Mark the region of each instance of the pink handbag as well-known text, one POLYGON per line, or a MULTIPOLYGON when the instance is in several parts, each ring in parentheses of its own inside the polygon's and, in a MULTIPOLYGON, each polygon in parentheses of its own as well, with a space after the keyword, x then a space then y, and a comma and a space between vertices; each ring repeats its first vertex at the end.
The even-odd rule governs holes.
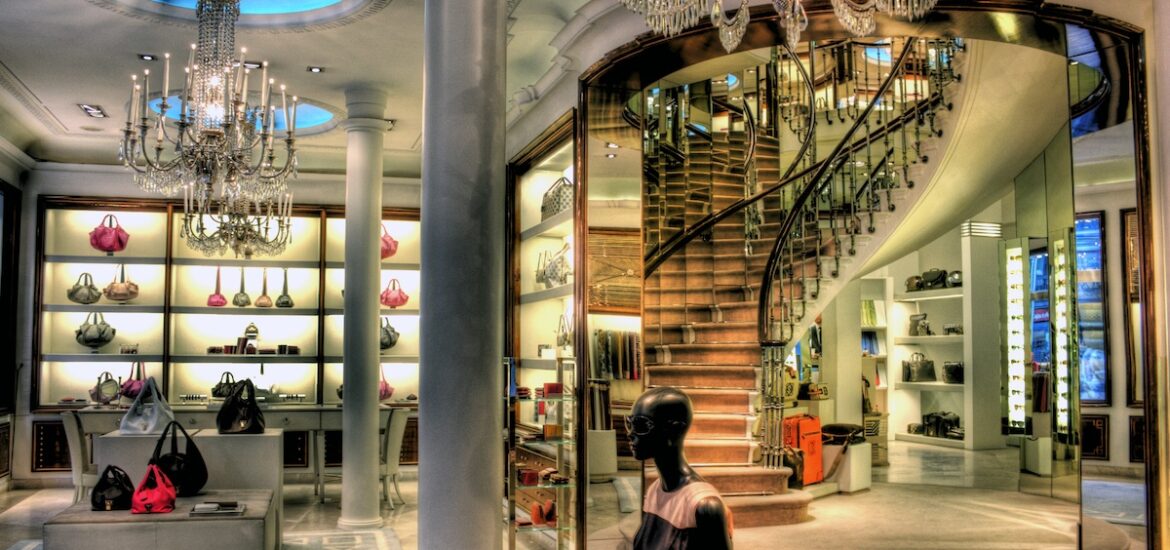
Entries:
POLYGON ((207 297, 207 305, 211 307, 222 307, 226 305, 227 301, 225 296, 221 292, 221 286, 220 267, 217 266, 215 292, 207 297))
POLYGON ((144 367, 143 363, 139 362, 132 364, 132 370, 129 376, 121 385, 121 392, 122 396, 132 399, 136 398, 141 392, 145 384, 143 371, 144 367))
POLYGON ((386 288, 380 295, 380 303, 390 308, 396 308, 405 305, 410 298, 403 290, 400 282, 396 278, 390 280, 386 288))
POLYGON ((398 242, 389 233, 384 224, 382 225, 381 248, 381 259, 386 259, 395 255, 398 248, 398 242))
POLYGON ((381 372, 381 380, 379 383, 379 401, 383 401, 389 399, 393 395, 394 389, 386 380, 384 373, 385 372, 381 372))
POLYGON ((129 238, 129 234, 122 228, 113 214, 106 214, 99 225, 94 228, 90 233, 90 243, 93 248, 107 253, 109 255, 124 250, 127 245, 129 238))
POLYGON ((161 469, 152 461, 147 467, 146 473, 133 494, 131 506, 131 514, 168 513, 175 510, 176 490, 172 482, 161 469))

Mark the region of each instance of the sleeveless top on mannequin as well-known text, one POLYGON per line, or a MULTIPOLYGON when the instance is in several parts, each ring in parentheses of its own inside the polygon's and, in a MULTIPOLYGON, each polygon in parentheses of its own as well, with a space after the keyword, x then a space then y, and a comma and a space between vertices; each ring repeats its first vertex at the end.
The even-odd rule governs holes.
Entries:
MULTIPOLYGON (((666 492, 662 487, 661 479, 654 481, 645 495, 643 506, 644 518, 641 526, 635 536, 633 550, 699 550, 698 542, 692 543, 696 526, 696 511, 700 502, 711 496, 723 501, 718 492, 710 483, 692 481, 671 492, 666 492)), ((729 534, 732 529, 731 511, 724 504, 729 534)))

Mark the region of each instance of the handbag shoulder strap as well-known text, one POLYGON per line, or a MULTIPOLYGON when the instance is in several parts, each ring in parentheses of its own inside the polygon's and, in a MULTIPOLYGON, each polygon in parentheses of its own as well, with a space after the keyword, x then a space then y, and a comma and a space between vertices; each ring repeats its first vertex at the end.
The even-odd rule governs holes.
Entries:
POLYGON ((401 284, 398 279, 394 278, 389 282, 388 287, 389 289, 394 290, 400 290, 401 288, 401 284))
POLYGON ((288 279, 287 268, 283 268, 283 289, 282 294, 287 295, 288 293, 288 279))
POLYGON ((121 225, 117 221, 116 217, 112 214, 107 214, 103 216, 102 223, 103 225, 107 225, 108 227, 113 228, 118 225, 121 225))
POLYGON ((240 293, 244 293, 245 291, 245 278, 244 269, 242 266, 240 269, 240 293))
POLYGON ((92 276, 88 272, 84 272, 80 274, 74 286, 92 285, 92 276), (87 281, 87 277, 89 278, 87 281))
POLYGON ((385 236, 389 236, 389 233, 384 223, 382 225, 381 223, 382 235, 385 236))
MULTIPOLYGON (((150 459, 149 464, 156 464, 161 455, 162 448, 168 437, 175 433, 174 428, 179 424, 175 421, 171 421, 165 426, 156 442, 156 444, 150 459)), ((177 454, 177 442, 173 440, 178 436, 171 437, 172 441, 172 454, 177 454)))
POLYGON ((221 294, 221 267, 217 265, 216 272, 216 279, 215 294, 221 294))
POLYGON ((268 283, 267 274, 267 268, 265 267, 262 272, 263 274, 262 291, 262 295, 267 296, 267 281, 268 283))
POLYGON ((126 267, 124 263, 120 265, 119 276, 119 282, 125 283, 127 279, 126 278, 126 267))
POLYGON ((390 325, 388 318, 384 317, 382 317, 381 322, 381 326, 384 328, 389 327, 390 325))

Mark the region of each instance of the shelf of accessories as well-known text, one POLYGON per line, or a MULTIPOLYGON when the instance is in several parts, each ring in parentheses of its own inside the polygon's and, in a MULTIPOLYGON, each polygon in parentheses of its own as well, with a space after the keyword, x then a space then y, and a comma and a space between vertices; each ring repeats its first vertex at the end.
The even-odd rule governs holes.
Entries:
POLYGON ((572 209, 566 209, 526 229, 521 230, 520 235, 520 240, 523 241, 538 237, 555 238, 562 238, 572 234, 573 222, 573 213, 572 209))
POLYGON ((89 313, 93 312, 110 313, 116 312, 129 313, 164 313, 165 309, 164 305, 143 305, 99 302, 99 303, 85 305, 79 304, 45 304, 42 309, 43 312, 57 312, 68 313, 72 312, 89 313))

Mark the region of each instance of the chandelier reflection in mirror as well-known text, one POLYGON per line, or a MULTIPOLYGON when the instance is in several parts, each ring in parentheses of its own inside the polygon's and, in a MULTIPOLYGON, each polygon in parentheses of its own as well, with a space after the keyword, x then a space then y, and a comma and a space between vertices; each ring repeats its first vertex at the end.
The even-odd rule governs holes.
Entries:
MULTIPOLYGON (((648 26, 654 31, 670 37, 698 24, 704 14, 708 14, 712 23, 718 30, 721 43, 729 53, 739 45, 745 33, 750 17, 747 0, 741 0, 740 5, 734 16, 726 17, 722 0, 620 0, 623 5, 635 13, 643 15, 648 26)), ((834 12, 841 24, 854 36, 864 36, 873 33, 876 27, 873 14, 880 12, 892 16, 913 20, 924 17, 937 4, 937 0, 831 0, 834 12)), ((800 34, 808 27, 808 18, 801 0, 772 0, 772 4, 784 29, 788 46, 794 49, 800 41, 800 34)))
POLYGON ((149 69, 139 78, 133 75, 130 106, 119 154, 124 164, 135 172, 135 183, 144 190, 166 196, 183 195, 184 214, 181 234, 192 248, 209 255, 232 250, 237 256, 272 255, 283 251, 291 238, 289 227, 291 199, 286 180, 297 175, 295 140, 297 97, 293 97, 290 111, 284 84, 279 87, 280 105, 274 105, 275 80, 268 77, 268 63, 248 63, 243 47, 236 58, 235 25, 239 15, 239 0, 199 0, 196 6, 199 41, 191 46, 176 110, 170 92, 170 53, 166 54, 157 110, 152 109, 149 69), (261 70, 255 95, 248 87, 253 69, 261 70), (278 120, 285 129, 278 145, 278 120), (277 148, 284 150, 278 162, 277 148))

